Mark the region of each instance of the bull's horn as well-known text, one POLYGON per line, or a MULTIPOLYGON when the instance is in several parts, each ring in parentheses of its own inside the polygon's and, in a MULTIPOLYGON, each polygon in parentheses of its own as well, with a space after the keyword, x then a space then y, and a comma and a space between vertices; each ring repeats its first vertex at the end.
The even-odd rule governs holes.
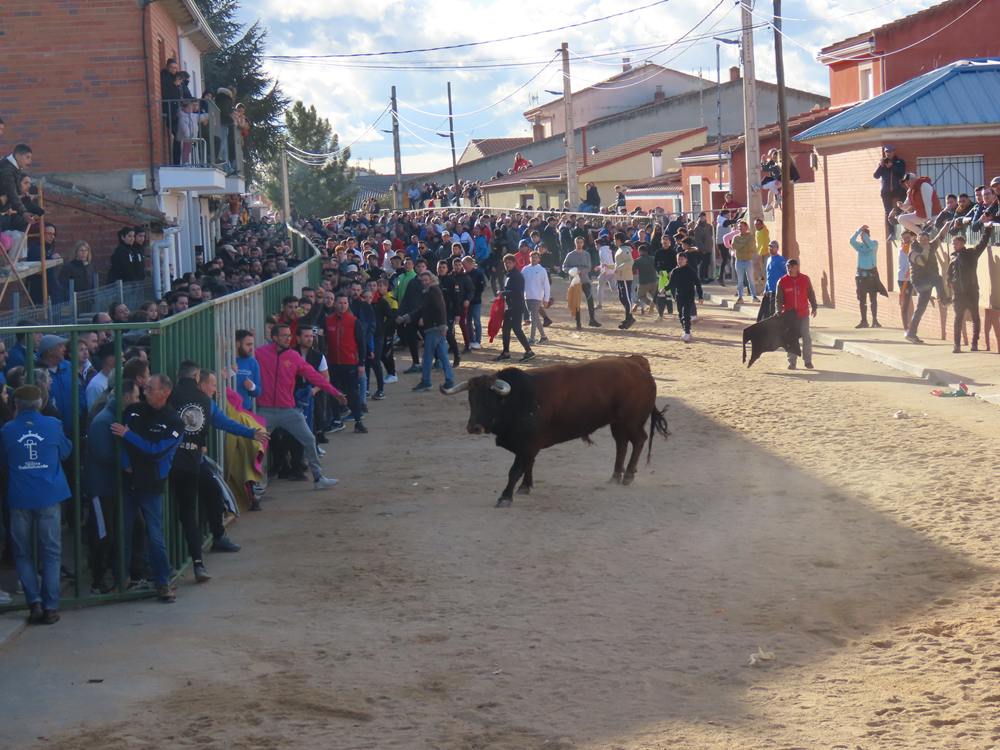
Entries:
POLYGON ((508 395, 511 391, 511 385, 502 379, 497 379, 491 387, 492 390, 502 396, 508 395))
POLYGON ((442 394, 449 395, 454 395, 468 390, 470 386, 468 381, 463 381, 449 388, 441 386, 440 390, 442 394))

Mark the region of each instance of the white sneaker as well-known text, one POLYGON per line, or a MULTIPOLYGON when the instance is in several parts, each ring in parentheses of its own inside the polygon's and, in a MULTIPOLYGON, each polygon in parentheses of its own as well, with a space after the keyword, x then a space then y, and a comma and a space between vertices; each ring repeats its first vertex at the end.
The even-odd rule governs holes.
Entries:
POLYGON ((691 317, 691 323, 694 323, 698 322, 699 318, 700 317, 696 315, 691 317))
POLYGON ((318 445, 317 446, 317 452, 320 457, 327 455, 325 450, 322 446, 318 445))
POLYGON ((338 484, 338 480, 335 478, 321 476, 319 479, 314 482, 314 489, 321 490, 331 488, 338 484))
POLYGON ((470 344, 470 349, 475 350, 479 350, 483 347, 477 342, 473 342, 471 343, 470 344))
POLYGON ((385 384, 389 384, 398 382, 398 377, 395 375, 387 375, 384 380, 385 384))
POLYGON ((0 589, 0 605, 4 606, 9 605, 13 603, 13 597, 8 593, 0 589))
POLYGON ((691 334, 686 333, 682 335, 682 340, 686 343, 691 342, 692 338, 691 334))

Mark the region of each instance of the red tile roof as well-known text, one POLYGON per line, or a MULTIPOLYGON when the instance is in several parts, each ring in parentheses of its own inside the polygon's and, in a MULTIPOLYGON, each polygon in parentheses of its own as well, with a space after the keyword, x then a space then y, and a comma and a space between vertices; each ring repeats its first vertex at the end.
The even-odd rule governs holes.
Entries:
MULTIPOLYGON (((582 153, 577 155, 577 166, 578 174, 584 174, 588 172, 691 136, 705 132, 705 127, 686 130, 663 132, 646 135, 609 148, 594 154, 588 154, 585 167, 582 153)), ((565 179, 565 158, 558 158, 536 165, 518 173, 488 182, 483 185, 484 189, 542 181, 556 181, 565 179)))
POLYGON ((492 138, 470 139, 469 145, 476 147, 483 157, 488 157, 512 149, 523 147, 533 142, 532 137, 508 137, 506 138, 492 138))

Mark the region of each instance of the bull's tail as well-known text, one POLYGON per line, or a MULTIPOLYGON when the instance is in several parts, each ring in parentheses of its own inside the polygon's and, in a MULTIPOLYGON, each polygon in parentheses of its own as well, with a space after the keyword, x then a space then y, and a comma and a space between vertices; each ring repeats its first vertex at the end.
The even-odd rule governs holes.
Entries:
POLYGON ((665 416, 666 406, 659 410, 654 407, 651 411, 650 421, 649 442, 647 457, 647 465, 651 460, 651 455, 653 440, 656 433, 660 434, 666 439, 669 435, 668 425, 665 416))

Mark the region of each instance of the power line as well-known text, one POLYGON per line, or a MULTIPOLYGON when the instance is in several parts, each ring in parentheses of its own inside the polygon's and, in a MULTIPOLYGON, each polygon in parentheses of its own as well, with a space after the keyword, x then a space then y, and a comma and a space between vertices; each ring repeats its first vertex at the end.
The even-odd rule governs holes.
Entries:
MULTIPOLYGON (((910 50, 937 35, 954 24, 981 4, 984 0, 978 0, 975 4, 943 26, 919 40, 901 48, 883 53, 875 53, 858 57, 846 56, 838 56, 834 54, 826 55, 831 59, 838 62, 866 62, 889 57, 910 50)), ((779 28, 776 29, 781 36, 812 55, 817 56, 818 52, 808 47, 779 28)), ((743 3, 750 13, 772 28, 775 28, 772 21, 755 13, 749 5, 743 3)))
POLYGON ((324 166, 331 160, 349 149, 376 127, 389 110, 391 105, 387 105, 377 117, 364 131, 348 144, 333 151, 324 153, 316 153, 303 150, 286 141, 285 148, 287 155, 304 164, 311 166, 324 166))
POLYGON ((332 54, 324 55, 276 56, 264 56, 268 59, 326 59, 361 58, 404 55, 419 52, 442 51, 499 43, 538 36, 580 27, 631 14, 667 3, 671 0, 656 0, 652 3, 601 17, 553 28, 495 39, 415 49, 374 52, 332 54))
MULTIPOLYGON (((467 117, 490 109, 508 100, 525 88, 549 68, 555 60, 558 55, 553 55, 553 57, 539 70, 523 84, 502 98, 490 104, 475 110, 464 113, 456 113, 452 116, 456 118, 463 117, 467 117)), ((436 118, 447 117, 447 114, 436 113, 430 112, 399 102, 400 106, 423 115, 436 118)))

